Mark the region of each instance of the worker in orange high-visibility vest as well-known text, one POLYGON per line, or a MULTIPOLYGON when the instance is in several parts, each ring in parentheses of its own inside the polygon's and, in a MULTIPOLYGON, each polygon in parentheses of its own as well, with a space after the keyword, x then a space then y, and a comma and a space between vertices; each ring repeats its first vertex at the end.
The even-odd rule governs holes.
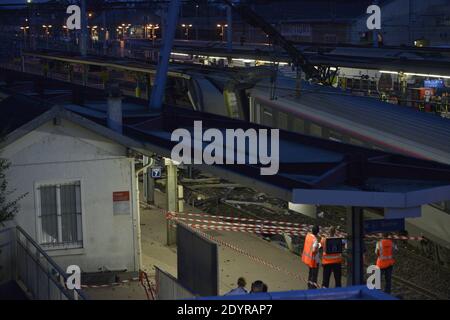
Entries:
POLYGON ((320 244, 318 240, 319 226, 316 225, 312 227, 312 232, 307 234, 305 239, 303 251, 302 256, 302 262, 306 264, 309 268, 308 281, 308 288, 313 289, 317 288, 317 284, 319 265, 319 257, 318 253, 320 248, 320 244))
POLYGON ((392 240, 387 238, 389 234, 385 233, 383 235, 383 239, 377 241, 376 245, 375 252, 378 257, 376 263, 377 267, 381 269, 381 272, 385 279, 385 293, 391 293, 392 276, 393 266, 395 263, 393 256, 395 250, 396 252, 397 247, 392 240))
MULTIPOLYGON (((336 229, 334 226, 329 229, 329 237, 321 237, 321 247, 323 248, 322 255, 323 277, 322 287, 328 288, 330 279, 332 273, 334 274, 335 284, 336 287, 341 287, 342 265, 343 260, 342 256, 342 252, 338 252, 330 253, 327 252, 327 240, 332 241, 332 238, 335 238, 336 229)), ((333 239, 340 241, 342 244, 341 249, 344 245, 344 239, 333 239)))

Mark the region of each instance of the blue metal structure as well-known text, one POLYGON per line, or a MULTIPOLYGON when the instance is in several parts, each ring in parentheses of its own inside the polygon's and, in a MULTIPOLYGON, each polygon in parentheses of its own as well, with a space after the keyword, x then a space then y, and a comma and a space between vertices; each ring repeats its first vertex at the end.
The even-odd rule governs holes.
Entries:
POLYGON ((379 290, 371 290, 364 286, 350 286, 352 287, 325 289, 305 290, 261 293, 240 295, 228 296, 204 297, 196 299, 198 300, 398 300, 398 299, 379 290))
POLYGON ((228 52, 232 52, 233 48, 233 21, 232 10, 231 6, 228 6, 227 9, 227 26, 228 24, 227 33, 227 50, 228 52))
POLYGON ((167 82, 167 75, 172 48, 179 16, 179 12, 181 4, 181 0, 171 0, 169 8, 168 17, 166 21, 162 48, 160 54, 160 58, 157 69, 157 72, 154 85, 152 89, 150 104, 150 109, 154 111, 161 110, 163 102, 166 82, 167 82))

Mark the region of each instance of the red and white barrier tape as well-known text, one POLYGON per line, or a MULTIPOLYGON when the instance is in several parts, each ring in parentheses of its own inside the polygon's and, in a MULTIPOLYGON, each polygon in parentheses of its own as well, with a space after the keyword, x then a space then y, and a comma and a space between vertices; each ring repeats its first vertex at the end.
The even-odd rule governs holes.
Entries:
POLYGON ((232 227, 244 227, 266 229, 280 230, 293 231, 306 231, 311 229, 305 227, 303 228, 297 227, 277 226, 266 224, 250 224, 236 223, 226 222, 215 220, 209 220, 189 218, 178 217, 178 216, 173 219, 179 221, 187 221, 204 223, 214 225, 214 224, 232 227))
POLYGON ((119 282, 115 282, 107 284, 97 285, 81 285, 82 288, 103 288, 116 286, 131 282, 136 281, 140 281, 140 279, 139 277, 135 277, 128 280, 123 280, 119 282))
POLYGON ((289 226, 295 226, 312 228, 314 226, 312 225, 304 224, 292 222, 288 222, 275 220, 262 220, 250 218, 234 217, 217 215, 213 215, 201 213, 182 213, 168 212, 168 214, 177 216, 184 215, 188 216, 205 217, 210 219, 213 218, 224 220, 228 220, 241 221, 257 223, 266 224, 282 225, 289 226))
MULTIPOLYGON (((311 229, 312 225, 277 221, 251 219, 234 217, 216 216, 212 215, 189 213, 180 213, 167 212, 166 217, 172 220, 183 221, 199 222, 203 224, 186 223, 189 225, 197 225, 199 229, 208 230, 217 230, 266 234, 285 234, 305 236, 311 229), (261 224, 236 223, 220 221, 215 219, 230 219, 240 221, 255 222, 257 221, 261 224), (182 217, 185 216, 198 216, 210 219, 199 219, 182 217), (296 227, 286 226, 289 224, 298 226, 296 227)), ((416 236, 391 235, 384 238, 382 234, 379 233, 375 234, 369 234, 365 235, 365 238, 370 239, 376 239, 387 238, 395 240, 423 240, 424 237, 416 236)), ((335 236, 346 238, 347 234, 341 231, 337 231, 335 236)), ((320 234, 327 236, 326 232, 320 234)))
POLYGON ((269 234, 273 235, 278 234, 282 234, 299 235, 306 236, 308 231, 300 232, 302 231, 287 231, 275 229, 271 229, 254 227, 242 227, 220 226, 216 226, 212 225, 202 224, 187 223, 187 225, 197 229, 208 230, 228 231, 241 232, 249 233, 264 234, 269 234))
POLYGON ((384 238, 382 233, 377 233, 373 234, 367 234, 366 233, 365 238, 372 239, 384 239, 403 240, 413 240, 420 241, 425 239, 421 236, 409 236, 395 235, 395 234, 385 237, 384 238))

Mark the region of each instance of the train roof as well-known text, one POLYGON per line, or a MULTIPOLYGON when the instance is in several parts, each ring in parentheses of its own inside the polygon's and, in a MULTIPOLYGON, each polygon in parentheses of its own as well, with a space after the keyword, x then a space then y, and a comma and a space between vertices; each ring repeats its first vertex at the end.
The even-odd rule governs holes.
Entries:
POLYGON ((296 96, 293 90, 295 83, 294 79, 279 78, 277 99, 270 101, 268 92, 267 81, 259 82, 251 91, 252 96, 266 101, 271 105, 304 116, 310 120, 329 125, 333 128, 373 137, 378 136, 380 140, 388 136, 403 139, 406 144, 419 144, 421 148, 426 149, 433 148, 444 157, 441 162, 450 162, 450 119, 446 119, 434 114, 429 114, 407 107, 386 103, 374 98, 354 96, 348 92, 338 89, 303 83, 303 91, 300 97, 296 96))

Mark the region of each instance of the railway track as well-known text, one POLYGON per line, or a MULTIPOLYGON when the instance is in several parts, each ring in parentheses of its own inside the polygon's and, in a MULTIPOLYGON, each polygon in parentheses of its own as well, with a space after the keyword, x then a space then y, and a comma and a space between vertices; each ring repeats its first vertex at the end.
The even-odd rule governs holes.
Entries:
POLYGON ((395 275, 393 275, 393 294, 404 299, 413 300, 446 300, 446 298, 439 295, 423 287, 395 275))

